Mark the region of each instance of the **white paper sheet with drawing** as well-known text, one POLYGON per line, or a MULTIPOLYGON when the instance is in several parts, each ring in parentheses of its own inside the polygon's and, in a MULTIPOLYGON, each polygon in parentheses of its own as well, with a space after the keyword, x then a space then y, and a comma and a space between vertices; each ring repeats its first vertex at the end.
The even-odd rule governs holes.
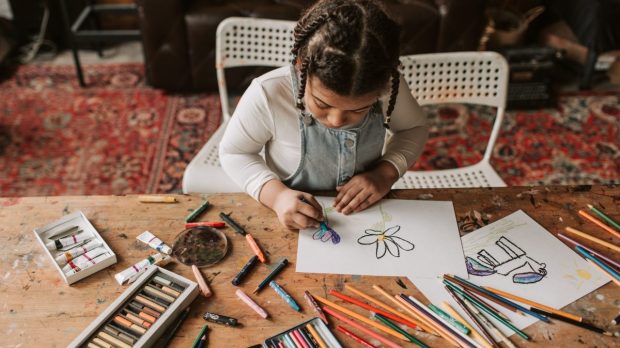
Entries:
POLYGON ((464 258, 453 208, 452 202, 442 201, 383 200, 367 210, 347 216, 336 212, 332 207, 333 197, 317 197, 324 209, 329 224, 339 235, 341 239, 337 245, 326 239, 318 239, 318 229, 301 230, 299 234, 296 271, 301 272, 389 276, 432 277, 447 271, 466 276, 464 258))
MULTIPOLYGON (((609 280, 600 271, 593 267, 522 211, 521 210, 471 233, 462 238, 469 276, 469 280, 476 284, 495 288, 556 308, 561 308, 604 285, 609 280)), ((449 302, 455 309, 464 314, 443 288, 440 279, 412 279, 413 283, 433 304, 439 304, 443 301, 449 302)), ((535 318, 515 314, 500 307, 500 311, 507 315, 515 326, 521 329, 535 322, 535 318)), ((513 334, 510 330, 498 324, 505 334, 513 334)))

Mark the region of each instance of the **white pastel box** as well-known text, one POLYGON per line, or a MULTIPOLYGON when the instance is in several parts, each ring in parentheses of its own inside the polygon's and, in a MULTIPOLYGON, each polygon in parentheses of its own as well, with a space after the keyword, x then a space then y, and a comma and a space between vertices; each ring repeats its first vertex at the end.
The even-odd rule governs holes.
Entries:
POLYGON ((86 217, 81 211, 76 211, 42 227, 38 227, 33 230, 37 239, 47 254, 65 282, 70 285, 111 265, 115 264, 118 261, 116 255, 86 217), (74 274, 67 276, 63 271, 60 265, 56 262, 56 257, 60 256, 65 251, 55 250, 49 250, 45 245, 52 241, 49 237, 71 226, 76 226, 85 233, 91 233, 93 239, 97 239, 102 243, 102 247, 106 249, 109 256, 104 258, 96 264, 88 268, 81 270, 74 274))
POLYGON ((170 280, 184 288, 181 293, 166 309, 161 315, 135 343, 131 347, 152 347, 173 323, 174 324, 183 310, 191 304, 199 294, 199 289, 196 283, 186 278, 158 266, 151 266, 128 288, 72 341, 68 346, 68 348, 86 347, 90 339, 94 337, 101 329, 105 324, 110 322, 115 314, 117 313, 140 292, 147 283, 153 278, 157 276, 170 280))

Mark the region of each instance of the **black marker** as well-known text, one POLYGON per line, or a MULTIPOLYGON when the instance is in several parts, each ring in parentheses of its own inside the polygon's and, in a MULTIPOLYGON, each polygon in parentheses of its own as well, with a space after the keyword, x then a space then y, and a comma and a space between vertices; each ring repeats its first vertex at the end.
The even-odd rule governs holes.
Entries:
POLYGON ((244 229, 243 227, 233 220, 230 217, 231 214, 226 214, 222 212, 219 215, 226 223, 232 227, 235 231, 243 236, 245 236, 247 233, 244 229))
POLYGON ((203 319, 210 322, 221 324, 228 326, 234 327, 238 325, 238 323, 237 319, 230 317, 213 313, 207 312, 203 315, 203 319))
POLYGON ((258 259, 258 256, 254 255, 242 268, 238 274, 236 275, 232 281, 233 286, 238 286, 241 282, 244 277, 248 274, 251 269, 256 263, 258 259))
POLYGON ((256 288, 253 293, 255 294, 257 293, 269 283, 288 263, 288 261, 285 257, 273 270, 256 288))

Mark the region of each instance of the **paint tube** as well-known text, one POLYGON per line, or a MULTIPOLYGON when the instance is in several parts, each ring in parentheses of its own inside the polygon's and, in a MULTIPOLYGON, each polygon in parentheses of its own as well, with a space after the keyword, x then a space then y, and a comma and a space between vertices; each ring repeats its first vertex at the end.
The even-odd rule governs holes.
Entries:
POLYGON ((155 236, 149 231, 144 231, 143 233, 136 237, 138 240, 163 253, 166 254, 170 254, 172 249, 168 246, 158 238, 155 236))
POLYGON ((163 266, 171 261, 171 257, 157 253, 146 258, 142 260, 122 271, 118 273, 114 276, 119 285, 129 284, 133 282, 152 265, 156 265, 163 266))
POLYGON ((73 275, 79 272, 87 269, 93 266, 98 263, 103 261, 109 257, 109 255, 106 251, 106 253, 98 255, 89 262, 83 264, 81 268, 69 269, 66 273, 65 271, 65 276, 68 277, 73 275))
POLYGON ((60 266, 63 266, 77 257, 81 255, 102 245, 101 241, 97 239, 91 241, 84 245, 78 246, 64 252, 55 258, 57 262, 60 266))
POLYGON ((78 271, 90 267, 90 265, 94 264, 97 257, 103 254, 108 253, 107 249, 103 247, 98 247, 81 255, 77 257, 73 260, 67 263, 67 265, 63 266, 62 270, 66 275, 71 269, 78 271))
POLYGON ((46 243, 46 248, 49 250, 58 250, 63 248, 69 246, 80 243, 92 237, 91 233, 84 232, 82 233, 78 233, 70 235, 69 236, 54 240, 50 242, 46 243))

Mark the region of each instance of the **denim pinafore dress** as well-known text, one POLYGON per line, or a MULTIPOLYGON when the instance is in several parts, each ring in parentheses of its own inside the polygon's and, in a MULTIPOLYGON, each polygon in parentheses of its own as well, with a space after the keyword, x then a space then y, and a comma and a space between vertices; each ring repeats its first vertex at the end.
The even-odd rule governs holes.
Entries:
MULTIPOLYGON (((381 101, 377 101, 371 108, 369 112, 361 122, 353 127, 344 129, 333 129, 326 127, 319 122, 307 111, 299 112, 299 117, 301 156, 298 168, 288 177, 283 180, 284 184, 293 189, 304 191, 327 190, 335 190, 336 186, 343 185, 354 175, 367 170, 381 157, 385 138, 384 118, 381 101)), ((298 92, 299 84, 296 69, 291 65, 291 75, 294 103, 298 92)))

